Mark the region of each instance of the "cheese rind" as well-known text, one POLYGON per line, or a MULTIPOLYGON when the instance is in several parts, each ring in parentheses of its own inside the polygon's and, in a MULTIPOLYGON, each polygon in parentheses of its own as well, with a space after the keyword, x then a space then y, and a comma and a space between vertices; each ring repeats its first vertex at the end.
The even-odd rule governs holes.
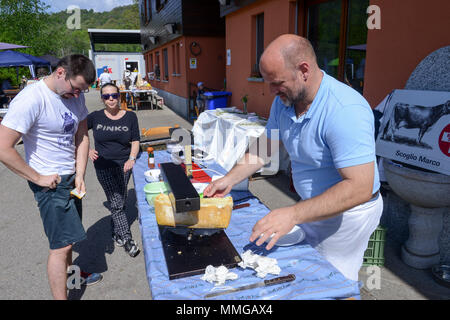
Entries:
POLYGON ((232 197, 218 198, 204 198, 200 199, 200 210, 180 213, 174 213, 170 200, 168 195, 163 194, 159 194, 154 200, 155 213, 158 225, 173 226, 186 226, 190 228, 227 228, 230 221, 233 204, 232 197))

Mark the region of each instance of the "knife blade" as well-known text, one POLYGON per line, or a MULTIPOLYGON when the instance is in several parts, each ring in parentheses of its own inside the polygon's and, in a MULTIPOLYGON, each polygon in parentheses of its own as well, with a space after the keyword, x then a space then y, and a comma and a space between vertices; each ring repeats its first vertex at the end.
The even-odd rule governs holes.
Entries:
POLYGON ((209 298, 227 294, 230 293, 261 287, 270 286, 287 282, 291 282, 292 281, 296 278, 294 274, 290 274, 288 275, 275 278, 252 284, 242 286, 235 288, 225 290, 211 293, 205 295, 204 298, 209 298))

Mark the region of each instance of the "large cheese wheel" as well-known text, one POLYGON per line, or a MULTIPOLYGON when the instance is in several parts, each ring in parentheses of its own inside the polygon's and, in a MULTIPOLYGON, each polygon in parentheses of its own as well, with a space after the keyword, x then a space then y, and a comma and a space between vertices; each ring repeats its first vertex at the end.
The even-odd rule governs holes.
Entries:
POLYGON ((159 194, 154 200, 155 213, 158 224, 168 226, 186 226, 190 228, 227 228, 229 224, 233 207, 233 202, 232 197, 218 198, 204 198, 200 199, 200 210, 180 213, 174 213, 170 200, 168 195, 163 194, 159 194))

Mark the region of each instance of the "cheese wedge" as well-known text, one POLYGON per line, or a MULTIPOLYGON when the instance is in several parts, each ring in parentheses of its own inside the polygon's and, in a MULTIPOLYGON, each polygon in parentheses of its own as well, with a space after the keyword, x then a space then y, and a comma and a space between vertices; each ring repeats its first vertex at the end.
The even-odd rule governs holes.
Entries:
POLYGON ((200 199, 200 210, 180 213, 174 213, 170 200, 168 195, 163 194, 159 194, 154 200, 155 213, 158 225, 173 226, 186 226, 190 228, 227 228, 229 224, 233 207, 233 202, 232 197, 218 198, 204 198, 200 199))

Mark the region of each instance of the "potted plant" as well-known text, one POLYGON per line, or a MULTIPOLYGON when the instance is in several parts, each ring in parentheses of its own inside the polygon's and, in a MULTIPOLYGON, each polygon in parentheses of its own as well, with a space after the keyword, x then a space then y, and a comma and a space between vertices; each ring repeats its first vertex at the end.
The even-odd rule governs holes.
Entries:
POLYGON ((248 95, 244 95, 241 100, 243 103, 243 113, 246 114, 247 114, 247 109, 248 95))

